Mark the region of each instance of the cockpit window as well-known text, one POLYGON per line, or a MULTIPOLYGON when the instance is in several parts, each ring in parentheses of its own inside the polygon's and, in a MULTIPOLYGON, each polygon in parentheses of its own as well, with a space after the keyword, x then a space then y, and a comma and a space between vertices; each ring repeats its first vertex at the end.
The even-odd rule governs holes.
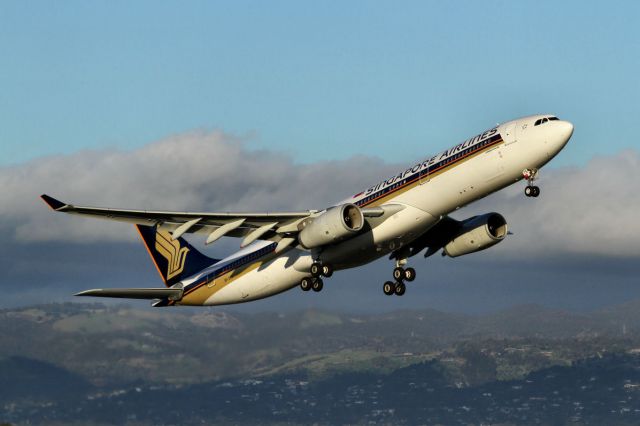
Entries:
POLYGON ((557 117, 553 116, 547 118, 547 117, 540 119, 536 120, 536 121, 533 126, 537 126, 541 124, 547 123, 548 121, 552 121, 559 120, 557 117))

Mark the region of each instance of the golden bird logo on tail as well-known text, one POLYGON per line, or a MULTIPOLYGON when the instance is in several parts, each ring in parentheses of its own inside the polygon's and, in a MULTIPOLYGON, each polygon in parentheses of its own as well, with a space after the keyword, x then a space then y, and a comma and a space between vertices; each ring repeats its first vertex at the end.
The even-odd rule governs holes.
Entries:
POLYGON ((168 231, 164 231, 158 230, 156 234, 156 241, 155 248, 161 255, 167 259, 168 266, 167 275, 167 280, 179 274, 183 271, 187 253, 190 250, 186 247, 181 248, 179 240, 172 240, 171 236, 168 231))

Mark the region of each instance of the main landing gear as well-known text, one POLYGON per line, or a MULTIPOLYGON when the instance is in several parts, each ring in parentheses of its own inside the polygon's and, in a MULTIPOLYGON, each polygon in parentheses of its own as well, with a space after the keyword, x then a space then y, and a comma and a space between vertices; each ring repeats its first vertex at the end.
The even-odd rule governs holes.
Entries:
POLYGON ((383 290, 384 294, 389 296, 394 294, 400 296, 404 295, 406 291, 405 281, 410 282, 414 281, 416 274, 415 268, 403 268, 402 265, 406 264, 406 259, 396 261, 396 266, 393 272, 393 277, 396 282, 388 281, 383 284, 383 290))
POLYGON ((523 178, 527 181, 527 185, 525 188, 524 192, 527 197, 538 197, 540 194, 540 188, 532 184, 537 177, 538 171, 537 169, 526 169, 522 171, 523 178))
POLYGON ((316 292, 320 292, 323 288, 323 280, 320 278, 306 277, 302 279, 300 283, 300 287, 303 291, 307 291, 312 290, 316 292))
POLYGON ((307 291, 312 290, 316 292, 320 292, 323 288, 323 282, 322 277, 330 278, 333 274, 333 267, 329 264, 325 264, 318 262, 314 262, 311 266, 309 270, 311 277, 304 277, 300 282, 300 287, 303 291, 307 291))
POLYGON ((321 276, 327 277, 331 277, 333 273, 333 267, 328 264, 323 264, 319 262, 314 262, 310 268, 310 272, 312 277, 317 278, 321 276))

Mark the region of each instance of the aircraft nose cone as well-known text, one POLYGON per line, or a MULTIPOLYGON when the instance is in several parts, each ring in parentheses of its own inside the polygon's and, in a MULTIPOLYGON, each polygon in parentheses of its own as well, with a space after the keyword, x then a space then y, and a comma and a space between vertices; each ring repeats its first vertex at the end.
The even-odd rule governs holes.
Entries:
POLYGON ((559 138, 560 138, 562 145, 566 144, 571 137, 574 131, 574 127, 572 123, 567 121, 558 121, 557 124, 559 138))
POLYGON ((549 139, 549 146, 550 150, 549 155, 554 156, 563 149, 571 137, 574 129, 573 124, 567 121, 555 121, 552 133, 552 135, 549 139))

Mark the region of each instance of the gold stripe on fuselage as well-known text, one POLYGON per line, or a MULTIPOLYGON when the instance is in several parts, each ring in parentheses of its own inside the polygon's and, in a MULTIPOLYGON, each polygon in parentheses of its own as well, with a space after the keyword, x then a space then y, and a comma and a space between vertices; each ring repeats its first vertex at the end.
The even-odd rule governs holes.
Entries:
POLYGON ((258 259, 251 263, 231 270, 223 274, 208 282, 204 281, 187 291, 179 303, 185 305, 201 305, 209 298, 216 293, 248 273, 258 268, 263 264, 269 261, 273 257, 271 253, 267 253, 262 259, 258 259))
MULTIPOLYGON (((430 180, 447 171, 453 170, 454 168, 479 155, 488 151, 488 150, 496 148, 505 141, 501 138, 495 142, 477 151, 470 153, 450 164, 444 165, 438 169, 427 175, 426 179, 430 180)), ((389 201, 389 199, 394 198, 415 187, 420 184, 420 176, 412 181, 406 183, 401 186, 362 205, 361 207, 372 207, 381 205, 389 201)))

